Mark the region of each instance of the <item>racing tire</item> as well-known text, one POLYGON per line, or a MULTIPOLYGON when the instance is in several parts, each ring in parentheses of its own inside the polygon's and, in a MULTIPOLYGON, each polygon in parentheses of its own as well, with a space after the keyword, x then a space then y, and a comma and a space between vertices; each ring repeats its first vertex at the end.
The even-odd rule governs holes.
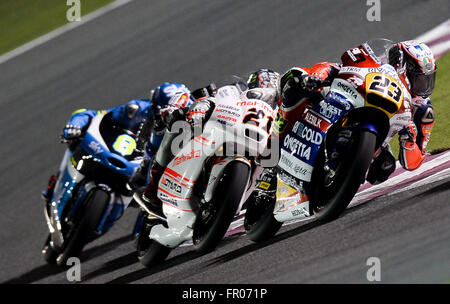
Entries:
POLYGON ((324 178, 325 174, 323 169, 325 157, 322 149, 315 167, 319 169, 314 171, 311 179, 312 193, 311 199, 313 211, 316 215, 316 219, 321 222, 327 222, 338 218, 347 207, 353 198, 362 183, 364 182, 366 174, 371 163, 376 146, 377 136, 373 133, 367 130, 361 130, 353 147, 350 153, 343 159, 342 164, 337 171, 336 176, 337 183, 333 185, 335 192, 331 197, 323 198, 323 194, 328 191, 324 185, 324 178), (315 209, 319 200, 325 200, 325 204, 322 203, 323 207, 319 209, 315 209))
POLYGON ((109 203, 109 199, 110 197, 108 193, 102 190, 95 190, 87 199, 85 206, 82 211, 82 216, 80 222, 74 229, 73 233, 70 238, 62 253, 60 253, 56 260, 57 265, 61 267, 66 267, 67 260, 71 257, 79 257, 84 247, 89 241, 91 239, 95 237, 95 231, 99 224, 109 203))
POLYGON ((141 264, 148 268, 150 268, 155 265, 164 261, 171 252, 171 248, 162 245, 156 241, 149 238, 149 236, 152 226, 153 226, 147 217, 145 212, 141 211, 138 217, 137 221, 142 220, 141 227, 140 231, 136 234, 135 243, 137 251, 137 257, 141 264))
POLYGON ((254 242, 260 242, 265 241, 273 237, 278 231, 282 227, 282 222, 277 221, 274 217, 273 211, 275 204, 275 200, 269 204, 262 214, 258 216, 258 208, 255 204, 255 199, 252 195, 247 205, 246 215, 244 221, 244 225, 245 231, 250 240, 254 242))
POLYGON ((45 243, 41 251, 44 258, 46 262, 50 265, 56 265, 56 260, 58 256, 58 252, 50 245, 51 237, 51 235, 49 234, 45 243))
POLYGON ((217 187, 212 200, 212 205, 218 207, 211 221, 210 225, 204 228, 202 221, 198 218, 194 225, 193 234, 193 241, 195 250, 200 254, 204 254, 214 250, 223 238, 227 231, 235 215, 246 189, 250 173, 250 169, 248 165, 239 161, 232 161, 227 167, 217 187))

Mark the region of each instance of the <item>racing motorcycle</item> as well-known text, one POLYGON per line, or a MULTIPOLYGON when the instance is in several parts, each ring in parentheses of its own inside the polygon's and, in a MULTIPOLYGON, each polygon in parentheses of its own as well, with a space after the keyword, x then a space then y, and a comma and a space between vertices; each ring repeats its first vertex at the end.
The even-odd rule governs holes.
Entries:
POLYGON ((166 168, 158 184, 157 196, 162 202, 163 216, 154 215, 145 205, 138 202, 143 210, 141 216, 142 221, 135 242, 140 262, 147 267, 151 266, 163 261, 173 249, 187 241, 192 241, 195 250, 200 253, 205 253, 213 250, 224 236, 233 218, 240 210, 244 201, 246 190, 251 194, 252 176, 256 172, 255 157, 264 150, 274 121, 274 109, 265 101, 245 97, 246 83, 241 80, 230 85, 220 86, 214 96, 214 108, 211 115, 204 124, 201 134, 193 136, 187 131, 187 143, 174 153, 175 156, 166 168))
POLYGON ((106 233, 121 216, 131 200, 131 191, 125 185, 142 159, 142 149, 143 145, 138 136, 139 130, 128 130, 120 128, 113 120, 111 114, 97 114, 92 120, 90 125, 82 139, 68 142, 69 146, 65 153, 58 172, 53 181, 54 185, 51 192, 45 200, 45 217, 50 232, 42 250, 42 254, 48 263, 64 267, 69 257, 78 257, 87 243, 106 233))
POLYGON ((403 85, 395 69, 388 64, 387 51, 394 42, 384 39, 373 39, 344 53, 341 58, 343 65, 337 77, 332 81, 330 89, 324 100, 312 105, 308 105, 289 131, 281 144, 281 153, 277 167, 266 170, 262 175, 255 191, 248 202, 244 223, 246 233, 252 241, 262 241, 274 236, 284 222, 313 217, 324 222, 337 218, 346 208, 363 182, 374 155, 379 148, 388 144, 392 137, 410 120, 409 103, 410 96, 408 91, 403 85))

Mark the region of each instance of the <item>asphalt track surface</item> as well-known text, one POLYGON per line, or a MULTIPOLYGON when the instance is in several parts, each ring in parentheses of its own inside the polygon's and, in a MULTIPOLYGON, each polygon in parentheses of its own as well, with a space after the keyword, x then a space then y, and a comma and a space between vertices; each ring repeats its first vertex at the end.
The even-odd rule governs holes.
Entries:
MULTIPOLYGON (((31 283, 67 283, 65 272, 46 266, 39 252, 47 234, 40 194, 50 174, 56 171, 64 150, 58 142, 59 133, 73 110, 80 108, 96 109, 113 107, 134 98, 146 97, 149 89, 165 81, 180 81, 192 88, 203 86, 228 74, 243 74, 264 66, 282 72, 294 65, 309 65, 321 60, 337 60, 345 50, 373 37, 387 37, 393 40, 412 39, 449 18, 449 8, 447 0, 422 1, 418 0, 382 1, 381 22, 367 22, 365 1, 274 1, 194 1, 154 0, 131 2, 0 65, 0 170, 1 174, 0 193, 0 282, 31 283)), ((144 269, 137 261, 129 234, 138 210, 131 208, 107 235, 87 246, 82 262, 82 282, 93 283, 277 283, 366 282, 366 260, 370 257, 380 257, 382 267, 382 282, 448 282, 450 278, 450 231, 449 182, 444 181, 401 194, 377 199, 351 209, 334 222, 319 226, 313 223, 299 224, 283 227, 274 239, 264 244, 253 244, 244 236, 234 236, 225 241, 212 253, 199 257, 188 246, 174 250, 165 263, 150 270, 144 269)))

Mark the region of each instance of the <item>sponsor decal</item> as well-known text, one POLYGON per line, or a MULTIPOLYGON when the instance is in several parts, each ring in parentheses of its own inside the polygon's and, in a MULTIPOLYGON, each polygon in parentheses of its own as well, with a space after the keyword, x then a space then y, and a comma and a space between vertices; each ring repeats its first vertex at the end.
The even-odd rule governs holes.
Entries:
POLYGON ((309 216, 309 213, 305 207, 307 205, 303 204, 308 201, 308 197, 303 193, 290 186, 283 181, 279 179, 277 181, 277 191, 276 195, 277 201, 274 209, 274 213, 277 214, 292 209, 290 213, 294 216, 305 215, 309 216), (298 210, 299 211, 294 213, 294 210, 298 210))
POLYGON ((374 73, 380 73, 387 74, 392 77, 396 79, 398 79, 398 75, 397 72, 393 66, 386 64, 385 65, 375 68, 368 68, 367 70, 367 74, 374 73))
POLYGON ((422 126, 422 132, 425 134, 430 134, 432 129, 432 126, 422 126))
POLYGON ((301 216, 309 216, 309 212, 307 211, 305 207, 303 207, 299 209, 295 209, 291 211, 292 216, 296 217, 301 216))
POLYGON ((237 109, 233 108, 233 110, 228 109, 224 108, 216 108, 215 112, 219 112, 225 115, 230 116, 236 117, 240 117, 240 115, 237 109))
POLYGON ((341 89, 345 92, 349 94, 352 98, 357 99, 358 95, 357 94, 352 87, 349 86, 341 82, 338 82, 337 85, 337 87, 341 89))
POLYGON ((340 71, 340 73, 359 73, 361 72, 361 68, 357 67, 349 67, 345 66, 347 67, 342 67, 340 71))
POLYGON ((284 132, 289 121, 283 117, 280 113, 277 113, 276 119, 274 124, 273 126, 274 130, 278 133, 282 133, 284 132))
POLYGON ((415 46, 414 46, 416 50, 420 51, 424 51, 424 49, 421 45, 417 45, 415 46))
POLYGON ((313 167, 310 165, 302 161, 283 150, 281 150, 281 154, 279 164, 281 168, 293 176, 304 181, 308 181, 310 180, 313 167))
POLYGON ((294 124, 294 125, 292 130, 300 137, 314 144, 319 145, 322 143, 323 137, 321 133, 306 126, 302 123, 298 121, 294 124))
POLYGON ((237 121, 237 119, 232 117, 219 114, 217 117, 220 119, 222 119, 226 121, 238 122, 237 121))
MULTIPOLYGON (((419 52, 419 55, 427 56, 431 56, 431 52, 425 48, 423 44, 418 44, 420 45, 414 45, 414 49, 419 52)), ((410 52, 411 47, 407 47, 410 52)))
POLYGON ((267 105, 264 103, 263 102, 254 100, 255 101, 240 101, 236 103, 236 106, 240 107, 249 106, 258 106, 262 108, 264 108, 262 109, 269 112, 269 113, 273 112, 273 109, 268 105, 267 105))
POLYGON ((239 111, 240 113, 240 108, 235 107, 231 105, 223 104, 217 104, 216 107, 217 105, 216 111, 231 111, 233 113, 238 114, 236 115, 240 116, 239 111))
POLYGON ((288 174, 283 171, 282 170, 279 174, 279 179, 282 181, 286 184, 296 189, 301 189, 303 188, 303 184, 301 181, 297 182, 297 180, 295 178, 288 174))
POLYGON ((322 129, 321 122, 322 124, 323 119, 318 117, 315 115, 310 111, 308 111, 305 116, 305 121, 309 123, 315 127, 322 129))
POLYGON ((178 184, 172 181, 165 177, 163 177, 161 183, 168 188, 173 191, 178 192, 176 193, 181 193, 182 189, 181 185, 178 184))
POLYGON ((380 64, 380 62, 378 58, 375 54, 373 50, 371 48, 367 43, 364 43, 363 45, 365 49, 366 49, 368 53, 367 55, 371 55, 370 56, 376 63, 380 64))
POLYGON ((432 70, 433 68, 433 64, 430 58, 428 57, 427 57, 423 59, 423 62, 427 70, 432 70))
POLYGON ((322 100, 319 104, 320 108, 320 114, 328 118, 332 118, 333 116, 338 115, 340 116, 342 112, 342 110, 322 100))
POLYGON ((351 77, 346 80, 355 88, 359 88, 358 87, 363 85, 364 82, 360 77, 354 76, 351 77))
POLYGON ((277 192, 276 197, 277 195, 277 200, 279 199, 288 198, 293 196, 299 192, 294 188, 289 186, 279 179, 277 179, 277 192))
POLYGON ((347 52, 351 59, 355 62, 357 61, 357 58, 356 58, 351 50, 348 50, 347 52))
POLYGON ((184 93, 178 97, 178 96, 173 98, 177 99, 173 102, 169 101, 170 104, 177 107, 182 108, 186 106, 189 101, 189 94, 185 93, 184 93))
POLYGON ((94 141, 91 141, 89 144, 89 148, 93 150, 95 154, 98 154, 103 152, 103 149, 102 149, 100 144, 94 141))
POLYGON ((345 107, 345 110, 349 110, 354 107, 353 106, 344 96, 336 92, 332 91, 330 91, 327 97, 332 99, 338 102, 345 107))
POLYGON ((165 86, 163 90, 163 91, 168 97, 172 97, 178 92, 182 90, 187 90, 187 88, 183 85, 180 86, 180 87, 174 84, 170 84, 172 85, 165 86))
POLYGON ((307 160, 309 160, 311 155, 311 147, 308 146, 303 143, 302 143, 297 139, 288 135, 287 134, 284 140, 284 147, 289 149, 290 150, 298 156, 307 160))
POLYGON ((178 206, 178 203, 175 201, 169 198, 169 196, 164 193, 161 193, 160 196, 161 200, 163 200, 163 201, 173 205, 176 206, 178 206))
POLYGON ((201 153, 201 150, 194 150, 189 153, 181 155, 181 156, 175 158, 173 162, 174 162, 174 166, 177 166, 182 163, 193 158, 197 158, 200 157, 201 153))
POLYGON ((266 182, 262 181, 261 183, 260 181, 259 188, 266 190, 268 190, 270 186, 270 184, 266 182))
POLYGON ((220 119, 218 119, 217 122, 223 125, 228 126, 233 126, 233 123, 228 122, 220 119))

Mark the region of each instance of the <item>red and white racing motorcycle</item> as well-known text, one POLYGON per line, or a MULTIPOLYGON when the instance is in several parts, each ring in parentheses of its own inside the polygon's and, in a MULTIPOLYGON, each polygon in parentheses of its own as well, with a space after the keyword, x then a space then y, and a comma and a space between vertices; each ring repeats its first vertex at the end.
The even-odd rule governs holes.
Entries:
POLYGON ((330 90, 325 99, 320 102, 307 106, 287 133, 281 145, 280 160, 276 168, 270 169, 277 173, 275 178, 263 176, 252 199, 247 205, 244 225, 249 238, 256 242, 266 240, 274 235, 284 222, 314 217, 322 222, 336 219, 346 208, 365 179, 372 160, 382 147, 386 147, 395 134, 411 121, 411 111, 410 107, 411 95, 399 77, 395 68, 388 64, 388 50, 395 43, 385 39, 373 39, 344 53, 341 58, 343 66, 336 78, 332 81, 330 90))
POLYGON ((136 242, 139 260, 148 267, 164 260, 172 249, 187 241, 192 241, 196 250, 203 253, 213 250, 224 236, 233 218, 240 210, 244 201, 245 193, 250 193, 252 189, 252 174, 258 171, 253 159, 265 149, 274 119, 275 111, 269 104, 261 100, 248 98, 246 94, 247 86, 240 81, 233 84, 220 87, 214 97, 214 110, 204 126, 201 134, 193 137, 181 148, 166 168, 159 182, 157 195, 163 204, 164 217, 156 217, 143 205, 142 226, 136 238, 136 242))

